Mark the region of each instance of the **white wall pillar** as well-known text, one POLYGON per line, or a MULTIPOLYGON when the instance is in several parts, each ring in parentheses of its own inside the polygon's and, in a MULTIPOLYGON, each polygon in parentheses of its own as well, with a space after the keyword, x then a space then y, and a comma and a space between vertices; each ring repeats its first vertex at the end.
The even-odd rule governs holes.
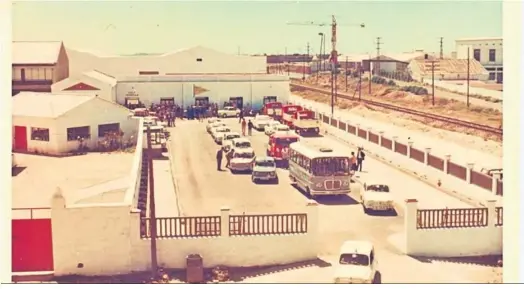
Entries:
POLYGON ((467 170, 466 175, 466 182, 469 184, 471 184, 471 173, 474 167, 474 163, 468 163, 466 169, 467 170))
POLYGON ((498 180, 500 180, 501 176, 502 175, 498 172, 492 174, 492 193, 496 195, 497 193, 498 184, 498 180))
POLYGON ((366 131, 366 140, 369 141, 371 140, 369 138, 370 132, 372 129, 373 128, 369 127, 368 128, 366 131))
POLYGON ((417 216, 418 204, 418 199, 406 199, 405 202, 404 218, 405 238, 405 253, 408 254, 415 252, 419 249, 413 246, 416 246, 417 236, 417 226, 418 220, 417 216))
POLYGON ((380 131, 379 133, 378 144, 380 146, 382 146, 382 140, 384 133, 384 131, 380 131))
POLYGON ((317 202, 313 200, 308 200, 306 204, 307 220, 307 234, 310 236, 312 245, 313 246, 318 250, 315 251, 319 252, 319 224, 318 211, 319 207, 317 202))
POLYGON ((394 151, 395 153, 396 149, 396 145, 398 138, 398 136, 393 136, 392 139, 392 151, 394 151))
POLYGON ((448 174, 449 173, 449 169, 448 165, 450 161, 451 157, 450 153, 449 155, 448 153, 446 156, 445 154, 444 163, 444 173, 448 174))
POLYGON ((230 208, 228 207, 222 207, 221 210, 221 236, 224 237, 229 237, 229 231, 230 221, 229 223, 230 208))
POLYGON ((355 127, 355 135, 358 136, 359 135, 360 125, 361 124, 356 124, 355 127))
POLYGON ((407 153, 407 157, 410 158, 411 156, 411 149, 413 145, 414 142, 412 141, 408 141, 407 153))
POLYGON ((486 203, 486 207, 488 211, 488 219, 487 224, 488 228, 495 228, 496 222, 497 222, 496 205, 496 200, 487 200, 486 203))
POLYGON ((348 120, 346 120, 345 124, 346 122, 346 130, 344 131, 349 132, 350 121, 348 120))
POLYGON ((431 148, 425 148, 424 157, 424 164, 427 165, 429 164, 429 160, 428 158, 431 151, 431 148))

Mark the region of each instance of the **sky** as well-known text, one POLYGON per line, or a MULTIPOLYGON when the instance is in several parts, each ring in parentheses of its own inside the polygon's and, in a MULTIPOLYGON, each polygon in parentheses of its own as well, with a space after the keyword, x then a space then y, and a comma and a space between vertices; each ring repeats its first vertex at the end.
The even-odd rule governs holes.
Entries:
MULTIPOLYGON (((289 22, 303 22, 331 23, 331 15, 335 15, 339 24, 337 31, 337 51, 342 54, 359 53, 376 53, 376 38, 381 37, 381 52, 397 53, 423 49, 429 52, 440 51, 440 37, 444 37, 444 53, 448 54, 455 49, 455 38, 502 37, 502 1, 390 1, 82 1, 15 1, 12 7, 13 41, 45 41, 62 40, 67 47, 106 54, 162 53, 200 45, 227 53, 260 54, 293 53, 306 53, 309 42, 310 54, 318 53, 320 46, 320 32, 330 35, 331 27, 327 26, 288 25, 289 22), (366 28, 360 28, 359 23, 364 23, 366 28)), ((326 38, 326 47, 329 52, 331 44, 330 36, 326 38)))

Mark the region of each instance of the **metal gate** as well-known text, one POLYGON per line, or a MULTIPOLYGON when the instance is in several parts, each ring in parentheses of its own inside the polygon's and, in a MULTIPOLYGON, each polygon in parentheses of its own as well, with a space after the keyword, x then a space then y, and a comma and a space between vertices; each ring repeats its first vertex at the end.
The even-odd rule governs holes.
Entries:
POLYGON ((49 215, 51 209, 47 208, 37 208, 35 209, 13 209, 12 232, 12 272, 33 272, 54 271, 53 258, 53 249, 52 238, 51 219, 47 215, 46 218, 37 218, 43 213, 49 215), (16 214, 29 214, 28 218, 20 219, 16 219, 16 214))

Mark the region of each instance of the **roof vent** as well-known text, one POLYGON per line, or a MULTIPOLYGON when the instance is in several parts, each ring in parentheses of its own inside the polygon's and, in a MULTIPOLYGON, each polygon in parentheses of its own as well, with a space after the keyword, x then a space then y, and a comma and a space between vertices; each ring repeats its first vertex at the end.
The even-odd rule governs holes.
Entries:
POLYGON ((320 152, 333 152, 333 150, 329 148, 320 148, 320 150, 319 148, 320 152))

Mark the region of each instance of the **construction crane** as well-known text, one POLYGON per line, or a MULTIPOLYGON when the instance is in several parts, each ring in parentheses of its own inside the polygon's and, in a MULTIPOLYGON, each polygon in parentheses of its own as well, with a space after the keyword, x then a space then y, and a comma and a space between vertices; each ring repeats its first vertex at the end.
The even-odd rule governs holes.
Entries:
POLYGON ((331 26, 332 30, 331 35, 332 50, 331 51, 330 60, 333 64, 331 69, 335 71, 336 65, 338 62, 338 53, 336 49, 337 39, 337 26, 357 26, 361 28, 365 28, 365 23, 357 24, 337 24, 337 21, 335 15, 332 15, 332 23, 322 23, 310 21, 308 22, 288 22, 287 25, 292 25, 313 26, 324 27, 331 26))

